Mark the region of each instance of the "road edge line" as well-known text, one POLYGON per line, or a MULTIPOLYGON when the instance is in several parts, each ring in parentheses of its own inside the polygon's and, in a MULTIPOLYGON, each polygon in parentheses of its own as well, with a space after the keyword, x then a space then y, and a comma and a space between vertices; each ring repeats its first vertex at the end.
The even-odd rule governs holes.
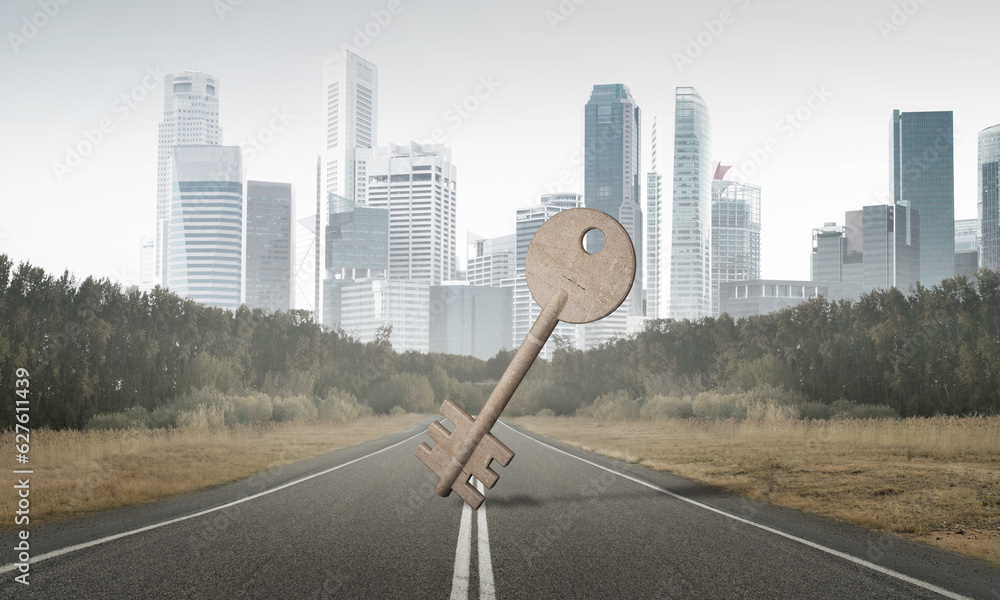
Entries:
POLYGON ((676 493, 657 485, 588 460, 546 443, 520 431, 502 421, 498 421, 511 430, 543 446, 585 463, 690 504, 796 542, 916 586, 954 600, 975 600, 970 597, 962 595, 871 562, 817 543, 730 513, 676 493))
MULTIPOLYGON (((127 531, 52 551, 31 558, 28 564, 33 565, 46 560, 105 543, 205 515, 250 501, 329 473, 389 450, 425 434, 425 430, 417 434, 384 448, 334 467, 288 482, 274 488, 267 490, 214 507, 183 516, 127 531)), ((17 563, 10 563, 0 567, 0 574, 11 572, 17 568, 17 563)))

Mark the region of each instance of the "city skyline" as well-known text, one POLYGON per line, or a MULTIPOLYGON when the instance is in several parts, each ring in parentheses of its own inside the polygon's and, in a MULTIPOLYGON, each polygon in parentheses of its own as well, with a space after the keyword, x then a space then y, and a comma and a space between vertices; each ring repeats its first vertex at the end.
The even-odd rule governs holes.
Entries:
MULTIPOLYGON (((379 67, 379 144, 437 140, 451 147, 462 175, 456 232, 492 237, 513 233, 515 209, 535 204, 546 191, 582 192, 582 100, 595 84, 627 84, 648 118, 662 117, 660 137, 671 137, 673 87, 694 85, 713 111, 713 160, 726 162, 762 189, 762 277, 807 279, 811 229, 849 208, 877 203, 889 188, 885 123, 893 111, 952 110, 955 116, 956 219, 976 216, 976 135, 1000 121, 1000 112, 988 107, 994 83, 972 77, 988 68, 988 32, 971 3, 927 4, 893 22, 893 4, 871 5, 857 2, 817 9, 785 3, 725 2, 715 6, 646 9, 628 43, 610 51, 590 47, 588 37, 626 16, 595 2, 576 6, 567 16, 558 8, 516 2, 502 8, 410 5, 370 2, 335 8, 306 3, 316 14, 242 4, 223 11, 207 3, 179 2, 174 10, 148 6, 126 14, 114 3, 64 6, 29 38, 22 33, 23 20, 40 10, 36 2, 11 2, 2 7, 2 28, 14 35, 3 58, 6 73, 32 92, 12 96, 5 120, 18 148, 4 149, 13 176, 2 183, 3 208, 16 217, 0 225, 0 251, 55 272, 112 277, 126 283, 138 282, 139 236, 154 235, 156 123, 162 118, 162 75, 200 69, 218 78, 224 89, 219 118, 226 145, 244 145, 245 178, 291 182, 300 194, 312 195, 322 116, 319 100, 323 61, 349 46, 379 67), (274 44, 248 43, 251 32, 274 23, 274 44), (442 64, 431 72, 415 68, 433 58, 442 64), (480 51, 467 55, 455 50, 474 41, 480 51), (190 34, 182 46, 173 42, 181 27, 190 34), (73 103, 55 90, 73 88, 73 103), (850 53, 841 52, 843 39, 851 39, 850 53), (963 61, 953 64, 960 41, 963 61), (406 52, 417 41, 421 52, 406 52)), ((640 132, 643 158, 649 157, 649 130, 640 132)), ((302 202, 297 217, 307 216, 310 202, 302 202)))

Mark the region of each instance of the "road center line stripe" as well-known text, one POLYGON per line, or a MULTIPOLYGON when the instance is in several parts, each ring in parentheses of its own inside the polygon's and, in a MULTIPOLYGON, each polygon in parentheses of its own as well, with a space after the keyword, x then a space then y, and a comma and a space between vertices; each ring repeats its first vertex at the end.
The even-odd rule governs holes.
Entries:
MULTIPOLYGON (((479 576, 479 582, 480 600, 495 600, 495 590, 488 531, 486 512, 486 501, 478 508, 478 526, 477 530, 478 542, 479 576)), ((482 482, 477 482, 476 486, 481 493, 485 493, 482 482)))
POLYGON ((463 501, 463 507, 461 515, 460 526, 456 550, 453 583, 450 600, 468 600, 471 554, 471 516, 472 510, 470 506, 463 501))
MULTIPOLYGON (((327 474, 370 457, 392 449, 425 434, 423 430, 417 434, 392 445, 334 467, 298 479, 281 485, 228 503, 187 515, 98 539, 49 552, 31 558, 29 564, 33 565, 43 561, 73 552, 162 527, 208 514, 265 496, 275 492, 327 474)), ((16 569, 16 564, 12 563, 0 567, 0 573, 7 573, 16 569)))
POLYGON ((975 600, 970 598, 918 579, 854 556, 756 522, 747 519, 683 496, 659 486, 577 456, 527 435, 498 420, 507 428, 523 436, 555 451, 590 465, 690 504, 785 538, 900 580, 954 600, 975 600))

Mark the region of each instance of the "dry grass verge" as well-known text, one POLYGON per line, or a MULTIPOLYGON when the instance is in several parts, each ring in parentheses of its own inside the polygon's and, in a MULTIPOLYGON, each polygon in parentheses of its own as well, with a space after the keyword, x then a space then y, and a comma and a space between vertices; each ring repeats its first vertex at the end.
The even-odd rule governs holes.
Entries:
POLYGON ((533 431, 592 452, 661 470, 776 504, 837 519, 874 530, 902 535, 1000 564, 1000 417, 934 418, 928 419, 758 422, 674 420, 612 422, 578 417, 525 417, 512 420, 533 431))
MULTIPOLYGON (((363 417, 347 423, 294 423, 213 429, 189 428, 146 430, 37 431, 31 433, 30 464, 23 466, 31 469, 30 520, 34 523, 155 500, 242 479, 260 471, 380 437, 425 419, 423 415, 408 414, 385 417, 363 417)), ((17 499, 12 493, 0 494, 0 527, 13 525, 17 499)), ((0 456, 14 456, 14 433, 5 431, 0 436, 0 456)), ((2 483, 3 489, 12 490, 13 476, 8 469, 2 483)))

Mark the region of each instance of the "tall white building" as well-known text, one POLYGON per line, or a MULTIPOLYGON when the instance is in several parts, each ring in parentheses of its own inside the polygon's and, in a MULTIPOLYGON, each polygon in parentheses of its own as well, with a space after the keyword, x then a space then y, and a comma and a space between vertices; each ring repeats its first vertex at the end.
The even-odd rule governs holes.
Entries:
POLYGON ((159 125, 155 245, 156 259, 154 277, 154 284, 167 282, 167 239, 172 197, 172 164, 174 147, 184 145, 220 145, 222 141, 222 130, 219 124, 218 80, 212 75, 203 72, 190 70, 183 73, 169 74, 164 77, 164 106, 163 119, 159 125))
POLYGON ((676 94, 670 282, 670 317, 674 319, 698 319, 712 314, 711 260, 712 234, 711 206, 712 196, 712 176, 710 126, 709 114, 705 102, 693 87, 677 87, 676 94))
POLYGON ((645 316, 650 319, 657 319, 666 317, 666 306, 662 292, 662 283, 663 265, 662 254, 664 246, 662 236, 663 232, 662 203, 662 177, 657 168, 657 161, 656 120, 654 119, 652 130, 652 159, 651 170, 647 175, 647 206, 646 223, 647 227, 646 240, 646 307, 645 316))
MULTIPOLYGON (((518 348, 527 335, 532 325, 537 319, 542 309, 531 296, 525 273, 525 262, 527 250, 534 235, 545 221, 561 211, 583 206, 583 197, 576 193, 543 194, 540 205, 516 210, 515 244, 516 248, 516 275, 514 283, 514 307, 512 348, 518 348)), ((545 359, 551 359, 553 351, 557 348, 556 338, 560 337, 567 341, 574 347, 580 347, 578 333, 582 326, 560 321, 538 355, 545 359)))
POLYGON ((323 66, 323 95, 325 111, 325 121, 323 163, 325 192, 355 200, 355 187, 359 182, 363 187, 364 181, 356 182, 356 149, 375 147, 377 140, 378 69, 374 64, 348 51, 344 51, 325 60, 323 66))
POLYGON ((241 148, 237 146, 202 145, 198 146, 179 146, 174 149, 172 176, 173 186, 168 238, 168 286, 172 292, 208 305, 235 310, 241 305, 243 242, 243 195, 241 148))
POLYGON ((405 146, 390 145, 371 149, 357 149, 358 174, 365 173, 366 185, 357 185, 356 198, 358 204, 389 209, 389 279, 417 281, 438 285, 453 279, 457 267, 456 242, 457 171, 451 159, 451 149, 439 144, 425 145, 413 142, 405 146))
POLYGON ((314 220, 315 237, 313 241, 314 309, 316 322, 326 322, 323 278, 327 268, 325 264, 326 218, 330 211, 327 202, 331 195, 356 201, 356 189, 360 183, 364 187, 367 183, 364 175, 358 182, 356 154, 357 148, 373 148, 377 141, 378 70, 376 65, 346 50, 324 60, 322 76, 322 98, 324 114, 322 151, 318 158, 316 209, 314 220))

